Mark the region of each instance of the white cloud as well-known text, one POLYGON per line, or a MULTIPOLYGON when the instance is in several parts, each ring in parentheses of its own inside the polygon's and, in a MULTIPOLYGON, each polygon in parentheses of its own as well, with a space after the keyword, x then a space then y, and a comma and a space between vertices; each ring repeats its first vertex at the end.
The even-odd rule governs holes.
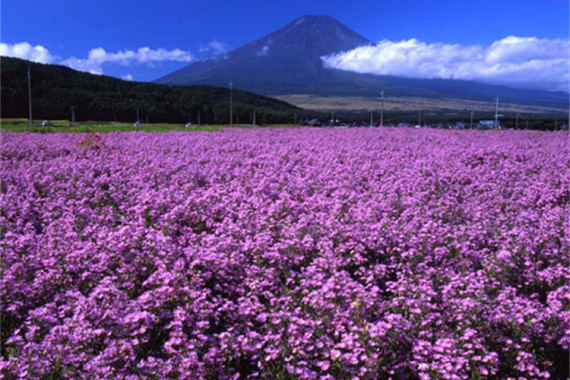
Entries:
POLYGON ((88 59, 79 59, 75 57, 71 57, 60 62, 60 64, 67 66, 76 70, 88 72, 92 74, 100 75, 104 74, 100 63, 92 61, 88 59))
POLYGON ((205 53, 210 53, 213 55, 225 55, 229 50, 229 45, 227 44, 214 39, 209 43, 205 45, 200 45, 199 51, 205 53))
POLYGON ((135 51, 131 50, 127 50, 119 51, 114 53, 108 52, 102 47, 89 50, 87 59, 80 59, 73 57, 66 59, 60 63, 78 70, 91 72, 97 74, 102 74, 102 66, 105 64, 116 64, 124 66, 130 66, 134 64, 143 64, 152 67, 155 62, 173 61, 180 62, 192 62, 195 58, 191 52, 179 49, 167 50, 161 48, 154 50, 148 47, 142 47, 135 51))
POLYGON ((14 57, 23 59, 35 62, 44 63, 50 63, 55 59, 46 48, 40 45, 33 46, 25 41, 21 43, 13 44, 0 43, 0 56, 14 57))
MULTIPOLYGON (((74 69, 100 75, 103 74, 103 65, 110 64, 116 64, 124 66, 130 66, 136 64, 144 64, 149 67, 153 67, 154 63, 167 61, 186 62, 192 62, 195 58, 191 52, 179 49, 169 50, 160 48, 155 50, 148 47, 143 47, 136 50, 124 50, 113 53, 107 51, 101 47, 90 50, 86 58, 71 57, 66 59, 62 59, 51 54, 48 49, 40 45, 33 46, 27 42, 12 44, 0 43, 0 56, 15 57, 42 63, 55 63, 67 66, 74 69)), ((124 78, 128 80, 133 80, 129 73, 130 78, 124 78)))
POLYGON ((125 75, 123 75, 122 74, 121 79, 129 81, 133 81, 134 80, 133 76, 129 73, 125 75))
POLYGON ((267 55, 270 49, 269 46, 265 45, 257 52, 256 53, 257 56, 263 56, 267 55))
POLYGON ((133 63, 143 63, 169 61, 190 62, 194 60, 194 56, 191 52, 175 49, 170 51, 160 48, 156 50, 151 49, 148 47, 142 47, 135 51, 129 50, 120 51, 115 53, 108 52, 101 47, 89 50, 88 57, 88 61, 99 63, 105 63, 109 62, 116 63, 127 66, 133 63))
POLYGON ((531 37, 520 37, 510 36, 495 42, 489 46, 435 43, 429 44, 413 39, 396 42, 384 40, 373 46, 364 46, 345 52, 322 58, 325 67, 372 74, 422 78, 434 78, 474 80, 483 82, 540 89, 569 91, 569 55, 570 41, 565 39, 542 39, 531 37))

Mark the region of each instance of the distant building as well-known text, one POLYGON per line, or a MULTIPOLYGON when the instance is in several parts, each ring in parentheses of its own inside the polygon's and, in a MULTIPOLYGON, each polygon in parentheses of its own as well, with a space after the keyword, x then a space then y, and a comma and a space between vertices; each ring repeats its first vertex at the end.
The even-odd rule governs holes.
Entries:
POLYGON ((501 124, 497 121, 496 123, 494 120, 481 120, 478 122, 478 126, 481 128, 489 129, 498 128, 500 125, 501 124))

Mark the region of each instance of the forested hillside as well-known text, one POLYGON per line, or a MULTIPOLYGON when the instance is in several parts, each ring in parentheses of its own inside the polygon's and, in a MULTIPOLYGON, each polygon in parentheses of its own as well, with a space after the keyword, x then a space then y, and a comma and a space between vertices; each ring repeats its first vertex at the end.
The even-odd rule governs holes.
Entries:
MULTIPOLYGON (((38 64, 15 58, 1 57, 1 118, 19 118, 28 116, 28 100, 27 71, 30 66, 31 76, 34 119, 70 119, 73 105, 77 121, 93 120, 104 121, 136 121, 138 107, 141 120, 145 120, 147 115, 152 122, 186 123, 190 120, 195 123, 200 112, 201 123, 229 123, 229 89, 207 86, 174 86, 126 81, 106 76, 95 75, 76 71, 63 66, 38 64)), ((314 111, 306 111, 282 101, 248 92, 234 89, 233 93, 234 113, 234 123, 250 123, 255 112, 257 124, 293 122, 295 115, 299 118, 318 116, 314 111)))

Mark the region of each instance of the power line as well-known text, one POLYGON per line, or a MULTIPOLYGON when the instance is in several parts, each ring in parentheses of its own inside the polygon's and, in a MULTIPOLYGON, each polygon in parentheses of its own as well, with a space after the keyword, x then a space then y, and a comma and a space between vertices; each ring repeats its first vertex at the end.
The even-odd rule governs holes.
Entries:
POLYGON ((32 104, 31 85, 31 77, 30 68, 28 65, 28 72, 27 70, 28 80, 28 85, 29 105, 29 125, 31 126, 33 122, 32 121, 32 104))
POLYGON ((230 127, 233 127, 233 88, 235 85, 231 80, 229 84, 228 84, 230 91, 230 127))
POLYGON ((495 120, 494 127, 497 128, 499 127, 498 120, 499 117, 501 116, 503 116, 498 114, 499 101, 499 97, 498 97, 494 100, 496 100, 495 115, 495 120))
POLYGON ((383 90, 380 92, 381 96, 381 113, 380 122, 380 126, 383 126, 384 124, 383 119, 384 121, 384 90, 383 90))

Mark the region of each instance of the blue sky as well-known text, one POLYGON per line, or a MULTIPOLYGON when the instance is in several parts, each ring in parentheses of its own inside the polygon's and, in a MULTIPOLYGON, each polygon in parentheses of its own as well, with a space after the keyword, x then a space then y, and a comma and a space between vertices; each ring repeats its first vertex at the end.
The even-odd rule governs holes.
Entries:
MULTIPOLYGON (((75 68, 143 81, 153 80, 206 55, 225 49, 232 49, 271 32, 297 17, 309 14, 326 14, 334 17, 373 41, 389 40, 393 42, 414 39, 429 46, 436 43, 486 47, 509 36, 535 37, 541 40, 568 39, 569 25, 569 2, 565 0, 443 0, 431 1, 417 0, 311 1, 307 0, 279 1, 244 0, 240 1, 120 0, 3 0, 1 7, 1 39, 4 55, 19 55, 28 58, 66 64, 75 68), (32 47, 20 46, 19 51, 14 45, 26 43, 32 47), (89 59, 89 52, 97 48, 103 48, 94 52, 89 59), (137 50, 146 47, 150 48, 145 51, 137 50)), ((335 62, 341 68, 372 72, 378 64, 357 62, 348 64, 335 62)))

